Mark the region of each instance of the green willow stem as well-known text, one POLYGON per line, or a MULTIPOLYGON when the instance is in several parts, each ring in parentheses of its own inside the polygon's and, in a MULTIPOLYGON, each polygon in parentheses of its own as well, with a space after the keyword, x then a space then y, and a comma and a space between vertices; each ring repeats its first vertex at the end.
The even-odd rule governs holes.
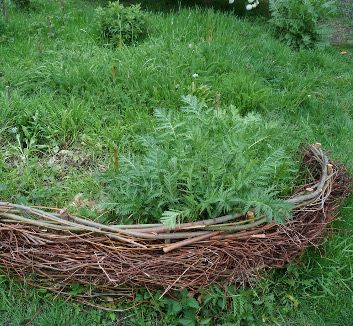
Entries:
MULTIPOLYGON (((146 248, 147 247, 130 239, 125 238, 118 235, 109 233, 102 230, 103 228, 106 229, 104 225, 97 223, 93 222, 89 224, 81 224, 66 220, 55 216, 47 212, 33 208, 21 205, 4 202, 0 202, 0 206, 5 206, 17 208, 33 214, 53 220, 61 223, 65 225, 76 227, 81 229, 104 234, 113 239, 120 240, 120 241, 127 242, 140 247, 146 248), (100 227, 98 228, 90 226, 94 223, 100 227)), ((79 219, 82 220, 87 222, 85 219, 79 219)))
POLYGON ((194 243, 199 241, 204 240, 213 236, 215 236, 219 234, 220 232, 218 231, 214 231, 216 232, 210 232, 207 234, 203 235, 193 238, 184 240, 164 247, 163 250, 166 253, 178 248, 194 243))
POLYGON ((23 223, 37 226, 41 227, 45 227, 49 229, 60 230, 75 232, 85 232, 85 230, 81 228, 70 227, 68 226, 63 226, 58 224, 54 224, 47 221, 43 221, 35 220, 9 213, 5 213, 0 215, 0 222, 3 223, 13 223, 15 219, 15 221, 19 221, 23 223), (10 219, 8 220, 2 219, 2 217, 6 217, 10 219))
POLYGON ((167 228, 163 226, 161 227, 157 227, 146 230, 136 230, 134 231, 145 232, 153 232, 160 233, 172 231, 176 231, 184 229, 189 229, 202 227, 203 228, 209 225, 218 224, 237 218, 243 216, 243 214, 239 212, 231 215, 226 215, 221 217, 205 220, 193 222, 178 224, 173 228, 167 228))
POLYGON ((254 220, 254 222, 243 225, 233 226, 211 226, 205 227, 205 230, 220 231, 233 231, 231 232, 249 229, 262 224, 268 222, 267 218, 266 217, 262 217, 264 218, 254 220))

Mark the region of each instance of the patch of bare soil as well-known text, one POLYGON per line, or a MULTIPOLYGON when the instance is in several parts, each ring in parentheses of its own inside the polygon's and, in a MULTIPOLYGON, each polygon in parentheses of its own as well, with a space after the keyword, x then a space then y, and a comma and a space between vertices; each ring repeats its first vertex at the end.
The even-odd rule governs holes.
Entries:
POLYGON ((334 21, 330 23, 330 27, 334 29, 331 39, 332 44, 339 45, 344 44, 353 46, 353 4, 352 0, 337 0, 339 8, 341 12, 340 17, 335 19, 334 21))
POLYGON ((342 43, 353 45, 353 26, 351 25, 342 24, 341 19, 339 19, 334 21, 334 23, 331 27, 335 30, 333 34, 332 33, 331 42, 334 44, 344 44, 342 43))

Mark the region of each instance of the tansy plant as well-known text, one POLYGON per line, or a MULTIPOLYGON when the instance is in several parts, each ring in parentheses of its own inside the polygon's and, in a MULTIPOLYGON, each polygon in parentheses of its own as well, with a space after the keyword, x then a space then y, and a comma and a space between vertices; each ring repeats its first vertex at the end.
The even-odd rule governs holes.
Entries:
POLYGON ((119 154, 118 171, 106 173, 104 180, 107 186, 107 195, 110 201, 106 206, 115 208, 120 217, 125 218, 125 223, 140 222, 149 223, 161 220, 165 225, 172 226, 181 221, 194 221, 199 219, 212 218, 228 213, 241 210, 245 212, 254 207, 256 215, 264 213, 270 219, 280 223, 289 215, 290 207, 277 197, 277 192, 272 190, 282 188, 291 180, 292 163, 284 148, 278 145, 281 141, 281 137, 273 124, 266 123, 258 116, 251 113, 242 118, 234 106, 224 109, 205 109, 204 103, 189 95, 183 98, 184 105, 179 112, 158 108, 154 113, 156 127, 147 134, 136 136, 134 140, 136 147, 141 149, 139 154, 119 154))

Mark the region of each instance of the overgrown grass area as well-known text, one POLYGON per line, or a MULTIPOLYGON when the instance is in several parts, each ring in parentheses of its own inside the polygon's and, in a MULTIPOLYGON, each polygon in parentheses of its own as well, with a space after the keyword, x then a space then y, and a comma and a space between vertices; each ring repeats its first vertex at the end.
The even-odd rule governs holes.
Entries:
MULTIPOLYGON (((324 150, 332 149, 331 157, 341 160, 352 172, 353 162, 353 65, 351 52, 342 55, 340 46, 330 47, 324 51, 312 50, 294 51, 275 39, 265 17, 235 12, 228 5, 216 10, 211 7, 175 6, 171 13, 164 2, 143 3, 142 7, 149 8, 147 38, 132 45, 111 46, 108 40, 99 39, 95 30, 94 15, 98 1, 65 0, 65 15, 59 1, 32 0, 32 9, 20 11, 7 0, 9 23, 0 19, 0 200, 40 206, 67 206, 78 193, 92 201, 101 201, 106 185, 102 180, 102 171, 114 170, 114 150, 119 155, 141 152, 135 140, 136 135, 147 134, 157 125, 153 113, 157 108, 180 112, 181 97, 190 94, 204 101, 208 109, 218 105, 220 109, 235 108, 240 115, 255 113, 265 126, 270 125, 275 134, 266 136, 274 148, 281 146, 294 155, 300 143, 322 142, 324 150), (52 34, 47 28, 47 16, 52 26, 52 34)), ((193 325, 351 325, 353 318, 353 244, 351 233, 343 231, 332 235, 321 250, 308 250, 299 265, 275 271, 250 288, 230 288, 227 293, 215 287, 208 289, 199 301, 182 292, 174 294, 173 298, 159 298, 159 293, 137 290, 136 297, 110 303, 110 308, 130 309, 122 312, 105 312, 31 286, 29 280, 23 281, 0 275, 0 325, 193 325)), ((352 230, 353 200, 351 196, 339 212, 340 219, 333 226, 343 230, 352 230)), ((70 289, 73 295, 78 289, 70 289)))

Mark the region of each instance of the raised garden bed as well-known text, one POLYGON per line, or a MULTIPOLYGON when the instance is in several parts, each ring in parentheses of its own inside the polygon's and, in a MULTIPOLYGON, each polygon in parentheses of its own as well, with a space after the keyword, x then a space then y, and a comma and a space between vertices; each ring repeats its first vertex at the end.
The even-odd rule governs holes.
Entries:
POLYGON ((322 244, 326 238, 326 230, 334 219, 341 200, 347 196, 351 183, 350 177, 343 164, 330 160, 317 143, 304 149, 301 166, 306 176, 302 184, 286 201, 294 205, 293 216, 282 225, 270 224, 262 213, 255 218, 253 210, 249 210, 247 214, 237 213, 212 219, 188 223, 177 224, 175 229, 168 229, 163 224, 127 225, 104 225, 85 218, 69 215, 66 209, 54 212, 0 201, 0 263, 2 273, 14 274, 21 278, 27 278, 32 275, 31 282, 56 292, 67 293, 75 282, 83 285, 85 290, 77 294, 83 300, 97 296, 117 296, 129 294, 133 288, 163 288, 164 293, 174 289, 186 288, 196 290, 214 283, 228 284, 234 282, 247 282, 259 276, 261 272, 274 268, 278 268, 299 260, 305 248, 322 244))

